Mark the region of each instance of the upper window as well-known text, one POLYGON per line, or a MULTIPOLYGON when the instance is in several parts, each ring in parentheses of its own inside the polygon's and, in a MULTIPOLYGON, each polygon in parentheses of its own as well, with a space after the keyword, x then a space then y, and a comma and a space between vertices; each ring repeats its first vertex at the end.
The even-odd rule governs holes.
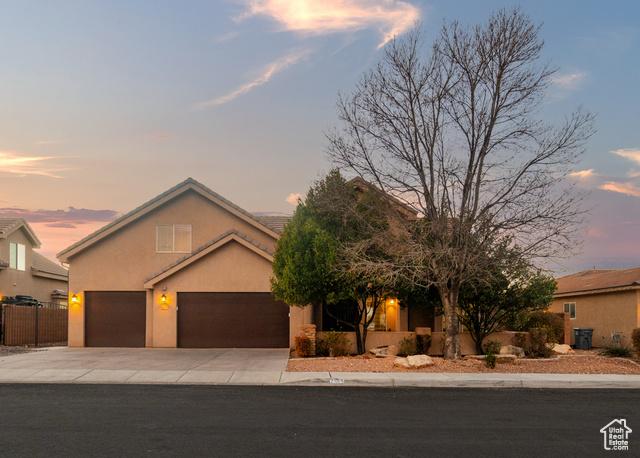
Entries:
POLYGON ((570 319, 575 319, 576 317, 576 304, 577 303, 574 302, 570 303, 564 303, 564 313, 569 313, 570 315, 570 319))
POLYGON ((17 243, 10 242, 10 269, 17 269, 15 270, 25 271, 25 267, 26 263, 25 259, 26 255, 26 250, 25 245, 17 243))
POLYGON ((192 229, 191 225, 158 225, 156 233, 156 251, 162 253, 187 253, 191 252, 191 238, 192 229))

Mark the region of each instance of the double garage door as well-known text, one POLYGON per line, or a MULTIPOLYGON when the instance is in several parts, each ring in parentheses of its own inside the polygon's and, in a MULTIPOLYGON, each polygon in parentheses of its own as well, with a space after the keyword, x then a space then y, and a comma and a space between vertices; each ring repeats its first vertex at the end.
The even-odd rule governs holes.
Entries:
MULTIPOLYGON (((280 348, 289 347, 289 307, 282 302, 276 301, 270 293, 178 293, 177 332, 177 347, 190 348, 280 348)), ((144 347, 146 330, 146 295, 145 291, 135 292, 102 292, 85 292, 85 345, 89 347, 144 347)))

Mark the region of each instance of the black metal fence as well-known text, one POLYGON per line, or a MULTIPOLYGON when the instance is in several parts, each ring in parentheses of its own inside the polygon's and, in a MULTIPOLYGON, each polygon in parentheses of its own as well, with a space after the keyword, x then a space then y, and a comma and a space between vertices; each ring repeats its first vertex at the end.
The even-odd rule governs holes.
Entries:
POLYGON ((1 341, 4 346, 46 346, 67 345, 68 337, 68 306, 48 303, 41 303, 36 306, 31 306, 8 304, 2 304, 1 341))

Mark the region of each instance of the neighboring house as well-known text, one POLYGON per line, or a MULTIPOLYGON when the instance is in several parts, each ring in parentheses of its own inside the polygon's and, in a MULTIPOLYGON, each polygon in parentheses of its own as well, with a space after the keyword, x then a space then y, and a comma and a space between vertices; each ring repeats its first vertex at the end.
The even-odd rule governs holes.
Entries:
POLYGON ((42 302, 62 303, 66 305, 68 273, 65 268, 33 250, 40 248, 41 243, 27 222, 21 218, 0 218, 0 297, 30 296, 42 302))
POLYGON ((288 306, 276 300, 270 292, 273 255, 280 231, 286 222, 284 217, 256 217, 190 178, 59 253, 58 258, 70 267, 69 346, 188 347, 290 347, 301 323, 309 322, 311 312, 288 306))
POLYGON ((554 301, 550 309, 553 312, 566 312, 570 314, 571 332, 571 344, 575 343, 573 328, 593 328, 592 346, 600 346, 609 343, 614 332, 622 332, 622 343, 629 343, 632 330, 640 326, 640 268, 622 270, 589 270, 570 275, 557 279, 558 286, 554 296, 554 301))

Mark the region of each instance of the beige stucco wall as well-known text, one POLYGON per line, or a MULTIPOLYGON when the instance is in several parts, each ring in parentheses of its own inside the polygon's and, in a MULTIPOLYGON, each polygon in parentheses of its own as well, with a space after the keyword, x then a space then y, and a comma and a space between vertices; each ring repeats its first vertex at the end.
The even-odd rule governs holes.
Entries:
MULTIPOLYGON (((156 225, 192 225, 192 249, 196 249, 232 229, 238 230, 255 241, 271 249, 275 248, 276 242, 275 238, 194 191, 188 191, 69 259, 70 271, 69 294, 78 296, 79 302, 75 306, 70 301, 69 326, 69 346, 84 346, 84 291, 145 291, 144 280, 183 257, 185 253, 156 253, 156 225)), ((183 291, 220 292, 269 292, 272 272, 269 260, 235 241, 231 241, 155 285, 147 291, 147 316, 146 345, 150 347, 177 347, 177 293, 183 291), (162 309, 160 297, 164 293, 167 298, 167 309, 162 309)))
POLYGON ((571 328, 571 344, 575 344, 574 328, 593 328, 592 346, 598 347, 610 341, 612 331, 622 331, 623 342, 630 343, 630 337, 633 329, 640 326, 640 290, 628 290, 595 294, 570 296, 555 299, 550 309, 553 312, 563 312, 565 302, 576 302, 576 318, 570 320, 571 328))
POLYGON ((0 239, 0 259, 9 262, 10 256, 9 242, 13 242, 25 245, 25 271, 21 271, 16 269, 0 269, 0 296, 6 296, 27 295, 35 298, 39 301, 46 302, 52 301, 51 294, 56 289, 67 290, 67 282, 48 278, 33 276, 31 272, 31 268, 33 260, 33 252, 31 242, 21 228, 12 233, 5 239, 0 239))

